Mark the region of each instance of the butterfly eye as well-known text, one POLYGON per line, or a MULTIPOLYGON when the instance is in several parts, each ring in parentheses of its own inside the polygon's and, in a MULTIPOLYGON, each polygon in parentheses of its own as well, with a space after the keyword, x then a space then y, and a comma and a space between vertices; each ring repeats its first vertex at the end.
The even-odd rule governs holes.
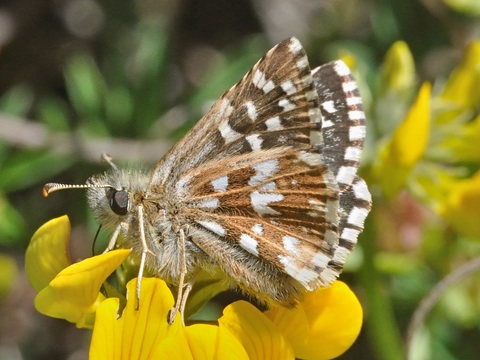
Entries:
POLYGON ((117 190, 113 188, 109 188, 107 191, 107 197, 109 200, 109 204, 111 209, 115 214, 120 215, 127 215, 128 211, 129 200, 127 191, 123 190, 117 190))

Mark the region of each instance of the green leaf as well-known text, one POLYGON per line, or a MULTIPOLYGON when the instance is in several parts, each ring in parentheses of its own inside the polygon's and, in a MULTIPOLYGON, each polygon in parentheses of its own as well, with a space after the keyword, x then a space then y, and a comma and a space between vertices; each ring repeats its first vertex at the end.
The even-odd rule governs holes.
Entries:
MULTIPOLYGON (((15 244, 19 239, 26 238, 25 232, 26 224, 24 220, 20 214, 13 208, 4 195, 5 194, 0 193, 0 245, 5 246, 11 246, 15 244)), ((2 266, 2 271, 4 270, 2 266)))
POLYGON ((16 116, 22 117, 26 115, 31 108, 34 100, 34 94, 32 90, 28 86, 24 85, 18 85, 13 87, 0 97, 0 110, 5 113, 16 116))
POLYGON ((87 55, 80 55, 72 58, 67 65, 64 75, 66 83, 67 91, 74 107, 81 116, 88 118, 101 115, 104 90, 105 87, 102 76, 97 66, 92 58, 87 55))
POLYGON ((0 181, 0 188, 7 192, 19 190, 43 181, 64 170, 72 164, 74 160, 71 158, 58 156, 50 153, 36 151, 27 150, 13 154, 6 159, 2 165, 0 181))
POLYGON ((38 106, 37 115, 38 118, 51 129, 55 131, 68 131, 69 129, 68 109, 64 101, 58 98, 53 97, 49 97, 41 100, 38 106))

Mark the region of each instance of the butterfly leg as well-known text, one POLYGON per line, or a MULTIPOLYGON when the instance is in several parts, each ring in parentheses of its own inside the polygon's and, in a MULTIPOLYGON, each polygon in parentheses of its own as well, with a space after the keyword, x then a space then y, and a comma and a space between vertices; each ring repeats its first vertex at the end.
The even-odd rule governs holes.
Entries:
POLYGON ((128 230, 128 224, 124 223, 120 223, 117 227, 112 235, 106 248, 103 252, 104 253, 106 253, 110 251, 114 248, 118 237, 121 230, 128 230))
POLYGON ((185 285, 183 293, 182 300, 180 306, 180 310, 179 310, 182 315, 182 321, 183 319, 183 315, 185 311, 186 304, 189 294, 191 291, 195 282, 196 278, 196 274, 192 276, 192 277, 185 285))
POLYGON ((148 248, 146 242, 144 226, 144 219, 143 206, 138 206, 138 216, 139 222, 140 238, 143 250, 142 251, 140 264, 137 279, 136 290, 136 294, 137 302, 136 309, 138 309, 140 305, 140 297, 141 283, 144 271, 146 258, 147 254, 154 254, 148 248))
MULTIPOLYGON (((180 259, 181 263, 180 276, 178 285, 178 289, 176 302, 174 308, 170 312, 168 318, 168 323, 173 324, 176 314, 180 311, 182 303, 182 299, 184 295, 184 291, 185 275, 187 271, 186 269, 185 246, 185 235, 183 229, 180 229, 179 232, 180 236, 179 247, 180 259)), ((184 325, 183 311, 181 313, 182 318, 182 322, 184 325)))

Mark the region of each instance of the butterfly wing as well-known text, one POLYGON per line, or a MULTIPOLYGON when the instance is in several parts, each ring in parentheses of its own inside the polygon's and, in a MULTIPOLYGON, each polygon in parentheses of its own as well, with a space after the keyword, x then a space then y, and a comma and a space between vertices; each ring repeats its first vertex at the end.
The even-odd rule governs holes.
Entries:
MULTIPOLYGON (((341 125, 341 136, 334 132, 327 135, 330 140, 326 149, 322 129, 322 104, 328 107, 328 91, 315 86, 306 55, 299 41, 293 37, 280 43, 269 51, 240 81, 223 95, 197 124, 157 165, 150 186, 161 186, 182 202, 182 211, 178 214, 189 227, 190 240, 224 268, 237 274, 239 281, 255 283, 255 271, 260 274, 262 269, 273 270, 293 279, 308 290, 331 283, 338 275, 343 265, 345 248, 339 252, 339 225, 346 227, 347 215, 340 210, 343 193, 350 195, 344 198, 345 207, 352 203, 350 186, 356 177, 352 177, 349 184, 340 183, 342 168, 334 165, 349 144, 344 141, 348 124, 341 125), (241 272, 252 273, 242 278, 241 272)), ((265 291, 259 281, 258 285, 247 284, 251 290, 265 291)))

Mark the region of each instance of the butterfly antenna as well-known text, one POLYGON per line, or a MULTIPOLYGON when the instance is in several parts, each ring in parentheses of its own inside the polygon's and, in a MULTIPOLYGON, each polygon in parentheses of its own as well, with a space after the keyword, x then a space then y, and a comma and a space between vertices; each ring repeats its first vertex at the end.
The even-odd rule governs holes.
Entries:
POLYGON ((113 159, 109 154, 105 153, 104 152, 101 156, 101 160, 107 163, 110 167, 116 171, 118 171, 118 167, 113 163, 113 159))
POLYGON ((79 184, 72 184, 52 183, 48 183, 44 185, 43 190, 43 196, 46 197, 51 193, 56 191, 68 189, 78 189, 99 188, 112 188, 112 186, 110 185, 101 185, 79 184))

